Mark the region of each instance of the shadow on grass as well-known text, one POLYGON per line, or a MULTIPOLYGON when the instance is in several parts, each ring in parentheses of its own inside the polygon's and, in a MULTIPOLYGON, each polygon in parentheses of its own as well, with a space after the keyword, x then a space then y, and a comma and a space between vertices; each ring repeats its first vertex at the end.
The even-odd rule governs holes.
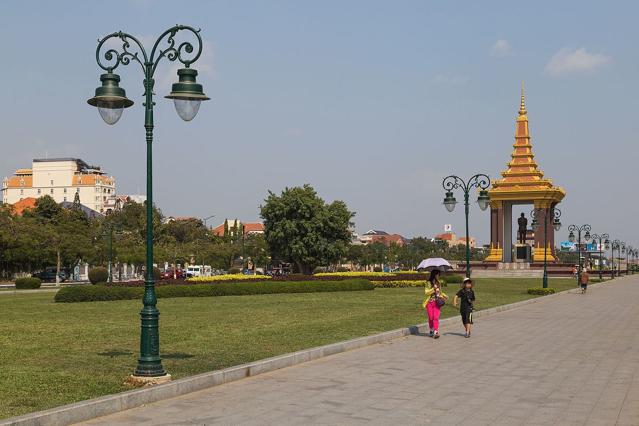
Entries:
POLYGON ((111 357, 111 358, 121 356, 129 356, 133 355, 133 352, 126 350, 115 349, 110 351, 100 352, 96 354, 100 356, 111 357))
POLYGON ((175 352, 173 353, 160 354, 163 359, 187 359, 195 357, 195 355, 179 352, 175 352))

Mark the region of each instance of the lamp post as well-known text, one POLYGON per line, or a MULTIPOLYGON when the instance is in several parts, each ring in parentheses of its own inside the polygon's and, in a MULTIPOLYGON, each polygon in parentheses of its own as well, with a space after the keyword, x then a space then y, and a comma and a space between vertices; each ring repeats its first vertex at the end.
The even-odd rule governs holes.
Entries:
POLYGON ((590 234, 591 226, 587 224, 580 226, 570 225, 568 229, 570 231, 569 236, 569 242, 575 242, 575 236, 574 232, 577 232, 577 236, 578 258, 578 264, 577 283, 579 286, 579 276, 582 270, 581 250, 582 232, 584 232, 584 241, 586 242, 590 240, 590 234))
POLYGON ((548 243, 547 239, 548 221, 548 216, 553 217, 553 227, 555 231, 559 231, 561 227, 560 217, 562 212, 554 206, 548 209, 533 209, 530 214, 532 218, 532 228, 536 231, 540 225, 539 220, 540 213, 543 215, 544 237, 544 264, 542 284, 543 288, 548 288, 547 259, 547 251, 548 243))
POLYGON ((115 124, 120 118, 124 109, 132 106, 134 102, 126 97, 125 90, 119 87, 120 76, 113 72, 120 64, 127 65, 132 62, 137 62, 142 68, 143 76, 146 141, 146 261, 145 286, 141 319, 140 356, 133 376, 142 380, 164 376, 170 378, 163 368, 159 352, 159 316, 153 271, 153 198, 152 175, 152 149, 154 122, 153 118, 154 100, 154 76, 158 65, 164 57, 172 62, 177 60, 185 66, 177 71, 179 82, 172 84, 172 91, 166 98, 173 99, 175 108, 179 116, 186 121, 192 120, 198 112, 201 102, 210 99, 202 92, 202 85, 196 83, 197 71, 190 66, 200 57, 202 50, 202 41, 199 31, 190 26, 176 25, 163 32, 154 43, 149 55, 138 39, 131 35, 120 31, 112 33, 99 40, 96 52, 97 65, 106 72, 100 76, 101 84, 95 91, 95 96, 87 101, 91 105, 97 107, 102 118, 109 125, 115 124), (176 45, 175 35, 182 31, 197 39, 196 50, 191 42, 185 41, 176 45), (112 39, 122 43, 120 50, 104 47, 106 42, 112 39), (101 57, 103 46, 105 51, 101 57))
MULTIPOLYGON (((625 243, 617 239, 613 240, 611 245, 612 267, 612 275, 614 279, 615 273, 615 250, 617 250, 618 256, 623 246, 625 250, 625 243)), ((617 276, 620 276, 620 268, 618 264, 617 265, 617 276)))
POLYGON ((111 223, 105 223, 104 225, 106 229, 103 230, 102 235, 103 237, 108 238, 108 250, 109 254, 108 269, 108 284, 113 284, 113 274, 112 270, 113 262, 113 238, 114 232, 119 235, 121 232, 120 227, 116 225, 115 226, 111 223))
POLYGON ((592 234, 591 237, 593 241, 598 242, 599 262, 598 268, 599 272, 599 280, 601 281, 603 280, 602 273, 602 264, 603 252, 608 249, 610 245, 609 237, 610 236, 606 233, 600 235, 598 234, 592 234))
POLYGON ((464 194, 465 217, 466 247, 466 276, 471 277, 470 262, 471 254, 469 236, 469 194, 471 189, 475 188, 479 188, 479 195, 477 201, 482 212, 487 209, 489 205, 489 198, 487 189, 490 185, 490 178, 484 174, 476 174, 466 181, 455 175, 451 175, 444 178, 442 183, 443 187, 446 192, 443 204, 449 212, 453 211, 457 202, 453 194, 453 190, 461 188, 464 194))
POLYGON ((629 245, 627 246, 626 255, 626 274, 627 276, 630 272, 629 263, 629 259, 630 255, 633 250, 633 247, 629 245))

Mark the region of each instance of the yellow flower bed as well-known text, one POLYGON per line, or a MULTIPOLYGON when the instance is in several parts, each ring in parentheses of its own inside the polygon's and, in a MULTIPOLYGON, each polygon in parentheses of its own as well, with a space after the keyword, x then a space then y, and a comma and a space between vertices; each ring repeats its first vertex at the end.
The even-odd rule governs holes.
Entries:
POLYGON ((317 273, 313 275, 318 276, 325 276, 348 277, 359 277, 364 276, 368 277, 383 276, 392 276, 400 274, 416 274, 420 272, 416 271, 409 271, 387 272, 383 272, 361 271, 352 271, 348 272, 331 272, 317 273))
POLYGON ((224 275, 219 275, 204 277, 195 277, 187 278, 186 281, 191 282, 207 282, 230 281, 242 281, 261 280, 270 279, 270 276, 260 275, 229 274, 224 275))
POLYGON ((425 280, 391 280, 389 281, 370 281, 374 286, 380 288, 395 288, 416 287, 423 287, 427 284, 425 280))
POLYGON ((329 272, 313 274, 316 276, 325 276, 348 277, 358 277, 365 276, 369 277, 374 276, 391 276, 395 273, 385 272, 377 272, 355 271, 349 272, 329 272))

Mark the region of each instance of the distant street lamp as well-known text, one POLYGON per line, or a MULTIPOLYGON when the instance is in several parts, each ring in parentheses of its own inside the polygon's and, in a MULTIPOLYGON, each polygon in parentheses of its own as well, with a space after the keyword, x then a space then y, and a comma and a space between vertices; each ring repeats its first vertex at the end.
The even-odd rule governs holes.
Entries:
POLYGON ((490 178, 484 174, 476 174, 466 181, 455 175, 451 175, 444 178, 442 184, 446 192, 443 204, 449 212, 453 212, 457 202, 452 191, 456 189, 461 189, 464 194, 465 217, 466 247, 466 276, 471 277, 470 262, 471 253, 470 249, 469 228, 469 194, 471 189, 475 188, 479 189, 479 195, 477 201, 480 208, 483 211, 487 209, 490 201, 487 189, 490 185, 490 178))
POLYGON ((121 230, 119 226, 105 221, 104 226, 105 228, 102 233, 102 237, 108 238, 108 250, 109 254, 108 269, 108 284, 113 284, 113 270, 112 272, 113 264, 113 242, 114 230, 117 235, 121 235, 121 230))
POLYGON ((598 268, 599 272, 599 280, 603 281, 602 272, 603 261, 602 263, 603 256, 603 252, 608 249, 610 245, 609 237, 610 236, 606 233, 600 235, 598 234, 592 234, 591 237, 593 241, 598 242, 599 262, 598 268))
POLYGON ((633 251, 634 250, 632 246, 629 245, 627 248, 626 253, 626 274, 627 276, 630 272, 629 261, 630 256, 633 251))
POLYGON ((99 40, 96 52, 97 65, 107 72, 99 76, 102 84, 95 91, 95 96, 87 101, 91 105, 97 107, 102 118, 109 125, 115 124, 120 118, 124 109, 132 106, 134 102, 126 97, 125 90, 119 87, 120 76, 113 72, 120 64, 127 65, 133 61, 141 66, 144 76, 143 84, 145 100, 143 104, 145 112, 146 146, 146 185, 146 262, 145 285, 141 315, 141 330, 140 355, 134 375, 140 379, 165 376, 169 378, 162 365, 159 353, 159 316, 153 271, 153 197, 152 174, 152 149, 154 122, 153 118, 154 100, 154 78, 157 66, 163 58, 173 61, 177 60, 185 66, 177 71, 179 82, 172 84, 172 91, 166 98, 173 99, 175 108, 179 116, 186 121, 192 120, 198 112, 201 102, 210 99, 202 92, 202 86, 196 82, 197 71, 190 66, 200 57, 202 50, 202 41, 199 31, 189 26, 177 25, 163 32, 154 43, 149 56, 139 40, 132 35, 122 32, 114 32, 99 40), (186 41, 176 45, 175 35, 184 29, 198 40, 196 52, 192 43, 186 41), (123 42, 120 51, 106 46, 101 60, 101 51, 106 42, 111 39, 123 42), (137 52, 130 51, 132 43, 137 52), (193 56, 189 60, 184 56, 193 56), (104 64, 102 59, 109 63, 104 64))
MULTIPOLYGON (((612 240, 611 248, 611 252, 613 268, 612 275, 615 276, 615 257, 614 253, 616 249, 617 251, 618 256, 620 256, 621 249, 623 248, 625 252, 625 242, 623 242, 617 239, 616 238, 613 242, 612 240)), ((617 276, 621 276, 620 268, 619 264, 617 262, 617 276)))
POLYGON ((582 242, 582 232, 584 232, 584 241, 586 242, 590 240, 590 234, 591 226, 587 224, 580 226, 570 225, 568 229, 570 231, 569 236, 569 242, 575 242, 575 236, 574 232, 577 232, 577 238, 576 238, 578 250, 578 264, 577 283, 579 286, 579 276, 582 271, 581 246, 582 242))
POLYGON ((555 231, 559 231, 561 227, 560 216, 561 218, 561 211, 555 207, 552 207, 548 209, 533 209, 530 214, 533 220, 531 226, 536 232, 540 225, 539 220, 539 215, 543 216, 544 236, 544 264, 542 284, 543 288, 548 288, 547 259, 547 249, 548 243, 547 239, 548 227, 548 216, 553 217, 553 227, 555 231))

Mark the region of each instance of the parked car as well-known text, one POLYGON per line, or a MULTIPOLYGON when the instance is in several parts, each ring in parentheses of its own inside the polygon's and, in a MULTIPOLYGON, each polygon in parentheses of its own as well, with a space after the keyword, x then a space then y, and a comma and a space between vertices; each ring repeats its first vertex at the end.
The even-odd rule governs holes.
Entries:
MULTIPOLYGON (((33 277, 39 278, 43 282, 56 282, 56 268, 46 268, 45 270, 32 274, 32 278, 33 277)), ((60 282, 64 282, 68 279, 67 275, 62 269, 58 275, 60 282)))
POLYGON ((175 269, 169 268, 161 273, 161 279, 182 279, 186 278, 186 276, 185 272, 181 269, 173 270, 175 269))

